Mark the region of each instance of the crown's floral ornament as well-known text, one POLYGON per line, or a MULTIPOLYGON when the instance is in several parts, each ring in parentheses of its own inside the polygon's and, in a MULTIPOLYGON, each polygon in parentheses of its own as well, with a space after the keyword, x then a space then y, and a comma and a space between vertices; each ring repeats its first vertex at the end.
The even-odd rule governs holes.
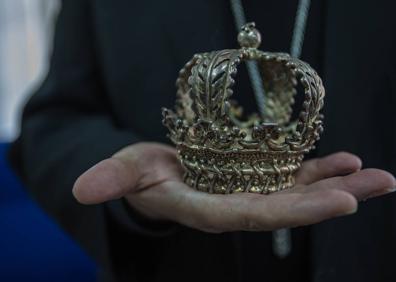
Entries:
POLYGON ((320 111, 323 105, 324 90, 321 79, 309 65, 284 53, 271 53, 258 50, 261 38, 253 23, 244 26, 238 36, 241 49, 215 51, 196 55, 181 69, 179 77, 176 82, 177 88, 177 98, 175 111, 163 109, 163 122, 170 132, 169 137, 176 146, 180 160, 186 171, 184 181, 189 185, 199 190, 214 193, 252 192, 261 193, 269 193, 292 187, 294 183, 294 174, 301 165, 304 154, 314 147, 315 142, 323 129, 320 111), (237 104, 230 99, 233 92, 232 88, 238 65, 249 60, 256 61, 264 78, 263 85, 265 89, 265 113, 261 118, 253 117, 243 123, 240 118, 237 104), (292 107, 298 81, 304 87, 305 98, 298 120, 291 122, 292 107))

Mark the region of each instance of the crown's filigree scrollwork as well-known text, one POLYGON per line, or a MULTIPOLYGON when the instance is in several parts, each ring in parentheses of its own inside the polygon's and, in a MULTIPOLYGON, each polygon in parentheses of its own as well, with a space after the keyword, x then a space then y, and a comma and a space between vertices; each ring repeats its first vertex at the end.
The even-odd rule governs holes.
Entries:
POLYGON ((195 55, 182 69, 176 82, 177 96, 175 111, 163 109, 163 123, 170 131, 169 136, 177 148, 179 158, 186 171, 184 180, 189 185, 199 190, 214 193, 252 192, 261 193, 269 193, 292 187, 294 183, 294 174, 301 165, 304 154, 312 149, 322 130, 322 116, 320 112, 323 105, 324 91, 321 79, 309 65, 284 53, 274 53, 264 52, 257 49, 260 36, 254 25, 249 24, 243 28, 238 38, 242 49, 214 51, 195 55), (259 119, 253 117, 251 121, 243 122, 238 119, 238 105, 231 98, 238 65, 249 60, 257 61, 262 74, 265 93, 265 115, 259 119), (290 120, 298 82, 303 86, 305 97, 299 117, 295 122, 290 120))

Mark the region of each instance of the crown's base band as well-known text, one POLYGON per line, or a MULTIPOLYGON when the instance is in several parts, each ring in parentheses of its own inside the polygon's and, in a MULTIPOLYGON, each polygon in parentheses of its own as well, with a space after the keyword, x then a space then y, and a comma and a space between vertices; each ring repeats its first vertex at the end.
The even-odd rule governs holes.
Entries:
POLYGON ((195 175, 187 171, 184 178, 185 183, 199 191, 217 194, 227 194, 241 192, 249 192, 254 193, 267 194, 279 191, 293 187, 295 183, 294 176, 292 175, 284 176, 270 175, 266 175, 262 177, 262 181, 255 182, 254 177, 245 178, 243 177, 236 177, 228 182, 226 182, 219 180, 215 180, 216 176, 209 181, 200 175, 195 175))
POLYGON ((270 169, 267 165, 265 168, 258 166, 251 166, 251 168, 241 168, 234 166, 232 170, 222 167, 217 167, 212 165, 208 166, 204 164, 198 164, 183 160, 182 162, 186 172, 184 178, 184 182, 188 185, 200 191, 218 194, 227 194, 239 192, 249 192, 265 194, 279 191, 290 188, 295 184, 294 174, 299 167, 299 164, 293 163, 285 163, 278 165, 273 164, 270 169))

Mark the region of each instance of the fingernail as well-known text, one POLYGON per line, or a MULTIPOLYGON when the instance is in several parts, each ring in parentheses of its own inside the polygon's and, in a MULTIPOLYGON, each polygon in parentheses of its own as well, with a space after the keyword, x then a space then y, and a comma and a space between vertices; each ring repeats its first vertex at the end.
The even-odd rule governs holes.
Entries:
POLYGON ((391 193, 396 191, 396 187, 392 187, 394 188, 391 188, 388 190, 390 194, 391 193))
POLYGON ((351 215, 356 213, 358 209, 357 205, 356 207, 345 213, 345 215, 351 215))
POLYGON ((391 187, 393 188, 390 188, 378 191, 371 194, 367 197, 363 200, 365 200, 375 197, 381 196, 387 194, 392 193, 396 191, 396 187, 391 187))

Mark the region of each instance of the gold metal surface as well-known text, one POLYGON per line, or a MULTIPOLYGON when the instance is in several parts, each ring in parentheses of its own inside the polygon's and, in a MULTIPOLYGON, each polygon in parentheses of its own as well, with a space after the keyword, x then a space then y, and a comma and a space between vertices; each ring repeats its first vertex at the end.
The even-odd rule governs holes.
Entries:
POLYGON ((294 185, 294 174, 301 165, 305 153, 312 149, 323 128, 321 111, 325 91, 320 78, 308 64, 285 53, 276 53, 264 52, 257 49, 260 43, 261 37, 254 24, 250 23, 243 26, 237 38, 241 48, 197 54, 181 69, 179 77, 176 82, 177 96, 175 111, 163 109, 163 123, 170 130, 169 137, 176 146, 179 158, 186 171, 184 179, 187 184, 201 191, 212 193, 225 193, 244 192, 269 193, 289 188, 294 185), (233 93, 232 89, 238 65, 249 60, 257 61, 261 72, 265 91, 265 113, 263 117, 253 116, 247 121, 240 121, 240 108, 236 102, 230 99, 233 93), (303 86, 305 97, 299 117, 295 122, 290 120, 298 82, 303 86))

